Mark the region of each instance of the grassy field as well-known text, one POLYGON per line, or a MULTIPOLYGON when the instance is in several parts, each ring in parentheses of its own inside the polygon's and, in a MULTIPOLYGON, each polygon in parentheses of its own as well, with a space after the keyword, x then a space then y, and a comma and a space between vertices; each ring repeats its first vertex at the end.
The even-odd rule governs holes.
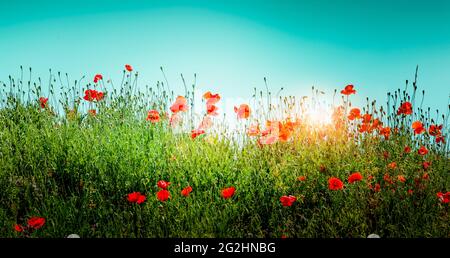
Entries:
POLYGON ((193 86, 180 93, 171 92, 166 82, 153 87, 138 87, 137 75, 127 66, 121 85, 116 85, 100 76, 89 82, 71 81, 62 74, 52 75, 48 83, 22 76, 1 83, 0 130, 0 237, 65 237, 73 232, 85 238, 102 237, 341 237, 365 237, 372 233, 385 237, 450 237, 449 213, 450 170, 448 136, 448 115, 436 114, 422 108, 415 84, 407 83, 405 88, 389 94, 385 105, 369 102, 358 110, 351 106, 351 99, 357 97, 358 85, 338 89, 328 118, 314 112, 320 104, 320 93, 315 89, 309 98, 298 99, 291 96, 272 98, 268 91, 255 92, 251 103, 243 103, 233 111, 216 110, 220 95, 206 93, 202 102, 204 114, 193 114, 193 86), (236 120, 236 130, 232 130, 222 123, 224 111, 236 120), (134 191, 144 195, 138 203, 134 191), (166 201, 163 194, 166 187, 170 196, 166 201), (236 192, 222 191, 233 186, 236 192), (190 185, 192 191, 181 191, 190 185), (161 180, 171 183, 167 186, 162 184, 161 180))

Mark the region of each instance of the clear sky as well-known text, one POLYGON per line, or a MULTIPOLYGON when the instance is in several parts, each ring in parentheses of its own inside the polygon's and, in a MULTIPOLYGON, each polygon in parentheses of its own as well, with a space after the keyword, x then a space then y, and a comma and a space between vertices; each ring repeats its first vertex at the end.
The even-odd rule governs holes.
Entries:
POLYGON ((405 79, 413 79, 415 66, 419 65, 418 87, 426 90, 425 105, 446 111, 450 90, 450 1, 445 0, 411 1, 363 1, 303 1, 200 0, 96 1, 89 0, 67 1, 10 1, 0 0, 0 81, 6 81, 9 74, 15 75, 19 74, 19 66, 32 67, 37 75, 47 78, 49 67, 56 71, 68 72, 74 79, 86 75, 89 79, 98 73, 118 81, 124 64, 129 63, 141 73, 141 82, 152 85, 163 78, 158 67, 164 67, 172 88, 183 94, 179 73, 183 73, 190 82, 197 72, 199 89, 222 93, 225 98, 250 97, 254 87, 264 88, 263 77, 267 77, 272 90, 276 91, 283 86, 286 94, 308 95, 312 84, 330 94, 333 90, 351 83, 356 86, 359 104, 366 96, 384 101, 388 90, 403 88, 405 79))

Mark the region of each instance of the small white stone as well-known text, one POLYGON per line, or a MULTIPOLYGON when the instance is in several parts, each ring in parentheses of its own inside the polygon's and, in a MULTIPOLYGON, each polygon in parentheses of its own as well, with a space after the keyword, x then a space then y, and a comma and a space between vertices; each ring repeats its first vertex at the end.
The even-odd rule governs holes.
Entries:
POLYGON ((380 236, 376 234, 371 234, 366 237, 368 238, 380 238, 380 236))
POLYGON ((80 238, 80 236, 76 234, 71 234, 66 237, 68 238, 80 238))

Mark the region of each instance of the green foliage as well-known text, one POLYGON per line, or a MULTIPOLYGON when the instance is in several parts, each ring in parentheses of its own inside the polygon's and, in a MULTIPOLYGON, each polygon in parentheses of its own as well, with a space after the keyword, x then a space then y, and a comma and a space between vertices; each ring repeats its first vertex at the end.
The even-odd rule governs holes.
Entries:
POLYGON ((374 137, 359 138, 359 142, 337 135, 325 140, 300 134, 293 140, 260 147, 251 138, 242 144, 232 143, 224 137, 202 136, 192 140, 188 133, 176 133, 167 124, 167 118, 155 124, 145 121, 146 110, 151 107, 164 111, 170 98, 158 88, 159 93, 150 97, 144 94, 134 100, 131 94, 111 94, 104 103, 96 103, 97 116, 90 116, 82 106, 84 100, 64 103, 64 112, 59 112, 51 106, 42 109, 36 101, 23 102, 20 97, 8 94, 0 111, 0 237, 21 237, 12 227, 16 224, 25 224, 30 216, 44 216, 47 221, 44 227, 32 233, 31 237, 64 237, 72 233, 85 237, 279 237, 283 235, 290 237, 365 237, 373 232, 383 237, 450 237, 449 216, 449 205, 440 203, 435 193, 450 190, 450 168, 448 155, 440 149, 431 147, 425 159, 433 164, 427 171, 429 179, 416 182, 425 172, 421 165, 424 160, 414 149, 416 143, 409 135, 395 135, 388 141, 374 137), (171 199, 161 203, 156 197, 158 180, 170 181, 171 199), (127 202, 127 194, 138 191, 148 196, 142 205, 127 202), (339 178, 345 183, 345 189, 338 191, 329 191, 328 180, 331 176, 339 178), (299 199, 290 207, 283 207, 278 199, 283 195, 294 195, 299 199), (408 180, 404 183, 396 181, 391 185, 382 180, 386 172, 392 177, 403 174, 408 180), (221 188, 236 186, 236 194, 231 199, 223 199, 220 195, 221 188), (347 184, 348 175, 357 171, 362 172, 364 179, 353 184, 347 184), (180 191, 189 184, 194 190, 188 197, 181 196, 180 191), (381 183, 381 192, 372 191, 367 185, 381 183), (410 145, 414 150, 410 154, 403 154, 404 145, 410 145), (395 161, 398 167, 394 170, 388 169, 388 164, 395 161), (145 105, 147 99, 153 99, 152 106, 145 105), (305 181, 296 180, 300 176, 307 176, 305 181), (388 159, 383 156, 384 150, 389 153, 388 159))

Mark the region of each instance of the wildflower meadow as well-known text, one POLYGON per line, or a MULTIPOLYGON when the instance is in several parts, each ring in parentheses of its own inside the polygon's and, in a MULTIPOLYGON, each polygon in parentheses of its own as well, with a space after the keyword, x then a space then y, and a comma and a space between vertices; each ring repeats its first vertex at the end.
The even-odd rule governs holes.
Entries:
POLYGON ((387 93, 385 102, 376 101, 357 94, 364 85, 337 85, 330 103, 321 99, 327 94, 314 87, 307 96, 284 96, 281 91, 272 91, 267 86, 255 90, 249 100, 227 109, 220 105, 223 100, 220 92, 203 91, 200 98, 195 94, 197 85, 180 79, 184 91, 173 91, 167 82, 159 82, 153 86, 145 86, 138 80, 139 75, 131 64, 120 68, 124 74, 120 82, 112 81, 105 72, 73 81, 68 74, 51 72, 48 81, 21 67, 19 76, 0 79, 0 236, 11 238, 63 238, 75 233, 83 238, 171 238, 175 237, 296 238, 364 238, 374 233, 383 238, 450 237, 449 216, 450 205, 449 110, 432 110, 422 105, 424 93, 415 80, 406 82, 395 91, 387 93), (357 97, 368 101, 359 107, 351 103, 357 97))

